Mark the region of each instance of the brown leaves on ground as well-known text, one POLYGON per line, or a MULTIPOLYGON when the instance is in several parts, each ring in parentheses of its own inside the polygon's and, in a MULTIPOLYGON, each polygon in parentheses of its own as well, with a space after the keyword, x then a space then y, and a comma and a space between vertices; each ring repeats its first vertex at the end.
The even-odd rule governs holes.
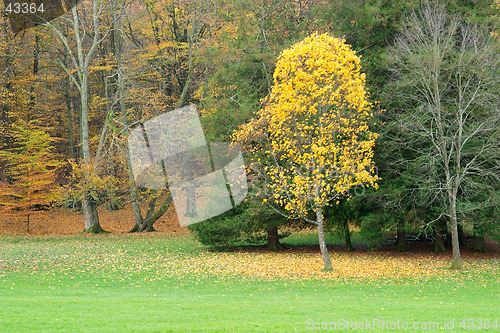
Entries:
MULTIPOLYGON (((84 228, 83 214, 66 209, 56 209, 47 211, 30 211, 30 235, 74 235, 82 232, 84 228)), ((134 216, 131 206, 127 205, 124 209, 113 211, 109 211, 102 207, 99 208, 99 217, 102 228, 107 231, 115 233, 122 233, 130 231, 134 225, 134 216)), ((27 234, 27 212, 13 212, 6 209, 0 211, 0 234, 27 234)), ((190 233, 186 228, 179 225, 173 206, 153 225, 156 230, 170 234, 178 234, 183 235, 190 233)))
MULTIPOLYGON (((231 274, 263 278, 320 279, 336 279, 340 278, 359 279, 399 279, 414 278, 418 279, 437 278, 462 277, 481 271, 490 271, 498 275, 500 271, 500 266, 498 260, 487 260, 483 254, 478 261, 479 256, 472 253, 464 254, 464 270, 459 272, 450 270, 450 254, 415 253, 401 254, 389 251, 379 252, 360 251, 356 252, 334 252, 331 256, 333 272, 322 272, 323 262, 318 249, 314 252, 310 249, 295 249, 284 252, 252 251, 240 251, 228 253, 205 253, 195 258, 187 259, 186 266, 196 273, 231 274)), ((491 252, 488 257, 492 259, 499 257, 491 252)))
MULTIPOLYGON (((54 270, 75 271, 100 271, 104 269, 121 272, 125 276, 141 272, 147 275, 149 280, 173 277, 197 279, 201 276, 260 278, 267 279, 303 279, 396 280, 457 279, 461 280, 481 276, 500 276, 499 248, 497 243, 489 243, 490 253, 473 253, 465 248, 461 251, 465 269, 461 271, 450 270, 451 253, 433 254, 431 244, 410 245, 410 252, 398 253, 391 246, 381 251, 360 250, 353 252, 346 252, 338 247, 330 248, 333 272, 322 272, 323 263, 318 246, 296 247, 280 252, 274 252, 258 247, 251 247, 225 252, 211 251, 196 242, 187 229, 180 226, 172 208, 155 225, 158 233, 126 234, 134 224, 132 212, 129 208, 112 212, 100 210, 101 227, 115 234, 68 237, 62 235, 76 235, 83 230, 83 218, 81 214, 64 210, 32 212, 30 219, 30 234, 54 236, 61 235, 61 241, 56 243, 32 242, 25 238, 21 245, 10 246, 8 242, 0 245, 4 258, 0 262, 0 268, 10 271, 24 271, 49 273, 54 270), (85 248, 85 257, 81 256, 81 247, 85 248), (17 251, 23 254, 20 260, 17 251)), ((23 213, 0 214, 0 235, 13 234, 26 234, 26 217, 23 213)))

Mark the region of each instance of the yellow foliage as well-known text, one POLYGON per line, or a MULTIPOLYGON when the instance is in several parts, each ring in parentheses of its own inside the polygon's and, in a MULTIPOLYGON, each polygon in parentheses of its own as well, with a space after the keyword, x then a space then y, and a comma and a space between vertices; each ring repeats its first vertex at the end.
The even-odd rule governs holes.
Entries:
POLYGON ((61 188, 60 192, 58 194, 58 200, 60 204, 69 206, 73 203, 81 201, 84 199, 90 199, 101 204, 105 204, 106 201, 113 199, 112 197, 118 188, 119 182, 117 178, 109 175, 105 176, 100 175, 97 169, 91 164, 87 165, 83 164, 77 164, 75 161, 71 160, 69 162, 72 168, 72 183, 61 188))
POLYGON ((376 186, 377 177, 373 173, 373 149, 377 135, 369 131, 368 122, 373 116, 365 87, 365 76, 360 70, 360 59, 344 40, 324 34, 320 35, 316 33, 282 52, 277 62, 271 94, 264 102, 264 106, 250 123, 241 126, 234 136, 234 140, 254 155, 253 166, 265 170, 263 182, 271 194, 269 198, 289 212, 292 216, 305 217, 339 197, 346 195, 350 188, 357 185, 376 186), (258 160, 264 155, 263 161, 258 160))
POLYGON ((0 188, 0 206, 11 206, 11 208, 25 209, 29 209, 36 206, 42 206, 49 205, 54 199, 53 190, 53 184, 57 176, 55 170, 61 164, 57 155, 53 153, 53 142, 56 140, 50 136, 45 129, 35 125, 34 121, 28 122, 19 120, 12 125, 11 131, 13 142, 6 150, 0 150, 0 159, 7 166, 5 171, 14 181, 12 185, 0 188))

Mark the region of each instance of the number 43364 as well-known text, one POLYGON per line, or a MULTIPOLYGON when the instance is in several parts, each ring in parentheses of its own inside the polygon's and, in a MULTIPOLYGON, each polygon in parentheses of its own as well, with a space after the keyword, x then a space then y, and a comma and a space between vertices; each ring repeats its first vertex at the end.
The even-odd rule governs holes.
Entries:
POLYGON ((487 319, 465 319, 460 323, 459 327, 466 329, 472 329, 470 330, 479 329, 489 329, 491 328, 496 329, 499 327, 496 318, 493 322, 487 319))
POLYGON ((44 13, 44 6, 42 2, 40 5, 38 5, 34 3, 9 3, 6 9, 6 12, 11 13, 18 14, 20 13, 25 14, 32 13, 30 14, 40 13, 44 13))

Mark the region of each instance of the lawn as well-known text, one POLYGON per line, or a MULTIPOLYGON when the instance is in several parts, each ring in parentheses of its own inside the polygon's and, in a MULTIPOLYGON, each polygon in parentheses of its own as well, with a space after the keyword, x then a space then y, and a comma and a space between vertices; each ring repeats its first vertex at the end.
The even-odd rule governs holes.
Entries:
MULTIPOLYGON (((415 332, 430 332, 443 329, 445 324, 454 321, 454 332, 498 331, 498 328, 474 329, 470 321, 464 322, 471 329, 459 327, 464 319, 475 319, 474 327, 500 319, 499 260, 494 257, 484 259, 466 258, 464 271, 459 272, 448 270, 448 257, 417 254, 396 256, 392 253, 360 251, 354 254, 337 251, 332 255, 334 273, 321 272, 321 259, 315 248, 299 247, 276 254, 260 249, 241 249, 229 252, 214 252, 202 246, 190 236, 108 234, 95 236, 50 237, 1 236, 0 242, 0 332, 56 331, 87 332, 295 332, 322 331, 322 322, 337 323, 337 330, 348 321, 350 326, 369 323, 372 332, 403 331, 406 323, 415 332)), ((300 245, 301 237, 291 237, 288 242, 300 245)), ((345 331, 362 333, 366 329, 350 329, 345 331)))

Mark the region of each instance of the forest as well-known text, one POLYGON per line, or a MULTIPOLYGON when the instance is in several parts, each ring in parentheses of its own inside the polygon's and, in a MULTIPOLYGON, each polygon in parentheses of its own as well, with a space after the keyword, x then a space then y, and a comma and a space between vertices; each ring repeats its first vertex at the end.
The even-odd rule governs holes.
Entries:
POLYGON ((452 247, 454 268, 461 268, 460 245, 480 252, 487 251, 487 242, 500 240, 500 155, 499 2, 495 0, 452 0, 441 3, 431 1, 337 0, 84 0, 55 19, 41 21, 34 27, 20 27, 9 13, 6 0, 0 7, 3 14, 0 29, 0 221, 8 214, 21 215, 29 233, 30 213, 60 209, 84 215, 81 232, 103 233, 99 217, 104 210, 112 214, 127 211, 122 221, 131 232, 154 231, 156 222, 174 206, 170 190, 145 188, 135 183, 128 143, 130 130, 163 113, 195 104, 207 142, 232 142, 241 146, 249 184, 247 200, 223 214, 189 226, 189 230, 205 245, 221 248, 264 243, 272 250, 282 249, 280 239, 300 230, 317 229, 325 269, 332 268, 323 233, 333 233, 343 238, 347 250, 352 250, 351 236, 354 231, 369 249, 377 249, 389 238, 395 240, 396 251, 408 251, 407 240, 432 240, 434 253, 445 252, 452 247))
POLYGON ((498 330, 500 301, 500 0, 4 0, 0 2, 0 294, 0 332, 307 332, 318 330, 364 332, 488 332, 498 330))

